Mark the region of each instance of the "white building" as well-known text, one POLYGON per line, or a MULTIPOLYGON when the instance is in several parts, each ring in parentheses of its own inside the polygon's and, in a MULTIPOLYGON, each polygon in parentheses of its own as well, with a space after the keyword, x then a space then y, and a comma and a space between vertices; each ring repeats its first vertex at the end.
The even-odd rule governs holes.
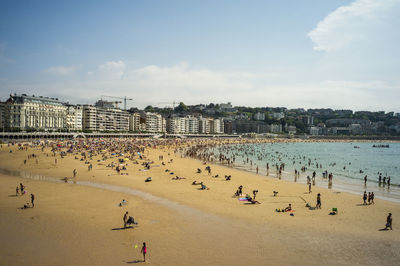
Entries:
POLYGON ((146 126, 146 131, 149 132, 163 132, 163 128, 165 128, 166 127, 162 125, 166 123, 164 122, 163 121, 163 117, 159 114, 155 113, 145 112, 146 113, 141 113, 141 118, 145 120, 144 121, 146 126))
POLYGON ((260 112, 258 112, 253 115, 253 119, 259 121, 265 120, 265 114, 260 112))
POLYGON ((93 131, 129 131, 129 120, 130 116, 128 112, 120 109, 114 108, 97 107, 89 105, 83 105, 83 129, 93 131))
POLYGON ((320 130, 319 127, 312 126, 311 128, 310 126, 309 133, 311 135, 316 136, 320 134, 320 130))
POLYGON ((140 113, 134 113, 130 115, 129 122, 129 131, 141 132, 140 121, 140 113))
POLYGON ((278 112, 276 113, 272 113, 271 116, 275 119, 280 120, 278 119, 283 119, 285 116, 286 115, 282 112, 278 112))
POLYGON ((65 124, 67 129, 70 130, 76 131, 80 131, 82 130, 83 118, 83 110, 82 106, 78 105, 66 105, 66 120, 65 124))
POLYGON ((179 134, 186 133, 186 119, 182 117, 172 117, 167 119, 166 126, 167 132, 173 134, 179 134))
POLYGON ((278 133, 282 132, 282 125, 280 124, 272 124, 268 126, 269 128, 269 132, 274 133, 278 133))
POLYGON ((210 126, 210 133, 216 134, 220 134, 224 133, 224 126, 223 119, 211 119, 209 120, 210 126))
POLYGON ((211 130, 210 129, 211 125, 210 124, 210 120, 212 119, 200 117, 199 120, 199 133, 204 134, 209 134, 211 130))
POLYGON ((197 117, 189 116, 187 117, 185 117, 185 133, 194 134, 200 133, 199 132, 199 119, 197 117))
POLYGON ((349 125, 349 129, 351 133, 351 134, 358 135, 362 134, 363 132, 362 126, 359 124, 351 124, 349 125))
POLYGON ((28 96, 25 94, 18 95, 14 94, 4 103, 3 108, 4 128, 17 128, 22 130, 31 129, 55 130, 67 128, 65 124, 67 112, 67 107, 61 102, 58 99, 39 96, 28 96))
POLYGON ((227 104, 223 103, 219 104, 220 110, 224 112, 234 112, 235 110, 232 105, 231 102, 230 102, 226 103, 227 104))

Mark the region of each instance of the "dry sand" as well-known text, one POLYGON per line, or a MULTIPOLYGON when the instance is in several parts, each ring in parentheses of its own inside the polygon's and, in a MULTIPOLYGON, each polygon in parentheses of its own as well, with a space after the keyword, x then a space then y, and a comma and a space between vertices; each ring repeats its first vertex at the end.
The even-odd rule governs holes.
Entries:
POLYGON ((28 179, 1 174, 0 179, 0 232, 1 238, 0 265, 118 265, 136 262, 141 259, 140 251, 141 243, 146 241, 149 251, 147 264, 160 265, 334 265, 396 265, 400 258, 400 234, 397 226, 400 215, 400 204, 376 199, 375 205, 363 206, 361 196, 315 187, 310 195, 306 186, 220 166, 212 165, 212 175, 219 174, 220 178, 213 178, 206 173, 196 174, 196 169, 206 167, 199 161, 175 156, 172 150, 162 149, 147 149, 146 157, 155 162, 149 171, 145 171, 142 165, 128 162, 126 175, 117 175, 116 171, 105 166, 116 158, 98 162, 99 156, 92 160, 93 170, 88 172, 87 165, 70 155, 63 158, 57 155, 57 165, 48 148, 43 153, 39 150, 18 151, 16 147, 3 146, 0 151, 0 168, 38 174, 56 179, 72 176, 72 171, 75 167, 78 172, 75 184, 28 179), (244 185, 244 193, 250 193, 254 189, 260 190, 256 199, 263 204, 249 205, 231 197, 239 185, 244 185), (15 197, 15 188, 21 181, 26 185, 28 192, 36 194, 36 207, 24 210, 17 209, 30 200, 28 195, 15 197), (111 230, 122 226, 122 217, 126 209, 140 222, 136 228, 124 230, 111 230), (317 192, 322 194, 322 210, 310 210, 304 206, 306 201, 315 206, 317 192), (384 227, 388 211, 393 213, 393 231, 378 231, 384 227), (290 202, 295 210, 294 216, 284 213, 277 213, 274 209, 286 207, 290 202), (190 184, 195 180, 204 182, 211 190, 201 190, 190 184), (25 165, 23 161, 31 152, 39 155, 38 162, 31 158, 25 165), (123 199, 129 200, 128 206, 122 207, 116 205, 123 199), (338 215, 328 215, 333 206, 339 209, 338 215), (164 155, 165 167, 158 160, 158 155, 164 155), (232 181, 224 181, 223 175, 232 175, 232 181), (145 184, 144 179, 150 175, 154 181, 145 184), (187 178, 182 180, 170 180, 176 175, 187 178), (280 191, 277 197, 272 196, 272 190, 280 191), (165 169, 170 169, 175 175, 170 175, 165 169))

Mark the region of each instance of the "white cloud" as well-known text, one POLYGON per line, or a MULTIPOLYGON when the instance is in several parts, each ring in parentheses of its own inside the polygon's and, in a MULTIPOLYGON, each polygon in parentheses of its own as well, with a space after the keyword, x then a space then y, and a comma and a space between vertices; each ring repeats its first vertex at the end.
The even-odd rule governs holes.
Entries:
POLYGON ((51 67, 44 70, 44 72, 56 75, 63 76, 69 75, 71 74, 78 69, 80 68, 76 66, 53 66, 55 67, 51 67))
POLYGON ((105 63, 103 68, 99 68, 90 75, 84 75, 79 79, 60 80, 56 83, 53 79, 47 83, 36 83, 18 84, 0 80, 0 91, 4 92, 4 97, 10 93, 9 88, 16 88, 18 93, 24 93, 57 97, 75 103, 88 103, 92 104, 103 95, 125 96, 135 99, 127 105, 142 108, 150 104, 156 106, 166 106, 160 102, 184 101, 186 104, 231 102, 235 105, 256 106, 284 106, 290 108, 302 107, 307 108, 329 108, 344 109, 400 111, 398 103, 400 96, 400 82, 389 82, 376 79, 353 80, 327 79, 325 81, 299 82, 295 80, 278 78, 268 73, 230 72, 219 71, 203 68, 197 68, 185 63, 168 66, 150 65, 137 68, 130 67, 120 60, 115 64, 105 63), (120 72, 123 74, 104 76, 104 69, 110 70, 110 73, 120 72), (26 91, 27 87, 36 89, 26 91))
POLYGON ((98 67, 102 76, 103 77, 107 79, 121 79, 124 74, 124 73, 126 66, 124 62, 120 60, 121 61, 110 61, 100 65, 98 67))
MULTIPOLYGON (((348 5, 339 7, 318 23, 317 27, 311 31, 308 35, 314 43, 314 49, 321 51, 333 51, 338 50, 360 40, 366 42, 375 34, 381 34, 385 27, 379 27, 382 22, 386 19, 393 7, 400 4, 400 0, 357 0, 348 5)), ((398 13, 394 12, 390 14, 397 17, 398 13)))

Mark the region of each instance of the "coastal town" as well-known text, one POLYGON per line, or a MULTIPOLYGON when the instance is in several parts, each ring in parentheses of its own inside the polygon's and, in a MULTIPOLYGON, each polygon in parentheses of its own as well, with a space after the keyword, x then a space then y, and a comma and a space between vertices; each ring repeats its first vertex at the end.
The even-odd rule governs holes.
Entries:
POLYGON ((113 101, 103 97, 92 105, 86 104, 71 104, 52 97, 21 94, 12 94, 4 101, 0 102, 0 129, 4 132, 80 132, 88 133, 97 132, 109 132, 113 133, 122 132, 170 134, 209 134, 213 135, 228 134, 263 134, 273 136, 393 136, 400 136, 400 113, 378 111, 380 112, 322 109, 289 109, 282 107, 262 107, 258 108, 234 106, 230 103, 186 105, 182 102, 176 105, 161 108, 149 105, 142 110, 135 108, 126 109, 126 101, 131 99, 120 97, 110 97, 124 100, 124 108, 120 108, 121 101, 113 101))
POLYGON ((400 48, 400 0, 194 1, 171 0, 67 1, 22 1, 2 0, 0 7, 0 265, 81 266, 123 265, 184 266, 321 266, 383 266, 400 265, 400 74, 400 48))

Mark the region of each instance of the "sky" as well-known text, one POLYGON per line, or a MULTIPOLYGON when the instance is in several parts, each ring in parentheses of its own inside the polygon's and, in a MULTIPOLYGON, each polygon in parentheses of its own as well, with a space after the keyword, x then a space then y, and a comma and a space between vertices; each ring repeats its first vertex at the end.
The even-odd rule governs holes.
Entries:
POLYGON ((78 104, 92 104, 103 97, 108 96, 132 98, 127 107, 172 106, 173 102, 183 102, 187 104, 231 102, 235 106, 305 108, 324 108, 400 112, 400 0, 289 0, 283 1, 198 0, 176 0, 56 1, 15 1, 0 0, 0 99, 5 101, 11 93, 22 93, 59 98, 63 101, 78 104))

